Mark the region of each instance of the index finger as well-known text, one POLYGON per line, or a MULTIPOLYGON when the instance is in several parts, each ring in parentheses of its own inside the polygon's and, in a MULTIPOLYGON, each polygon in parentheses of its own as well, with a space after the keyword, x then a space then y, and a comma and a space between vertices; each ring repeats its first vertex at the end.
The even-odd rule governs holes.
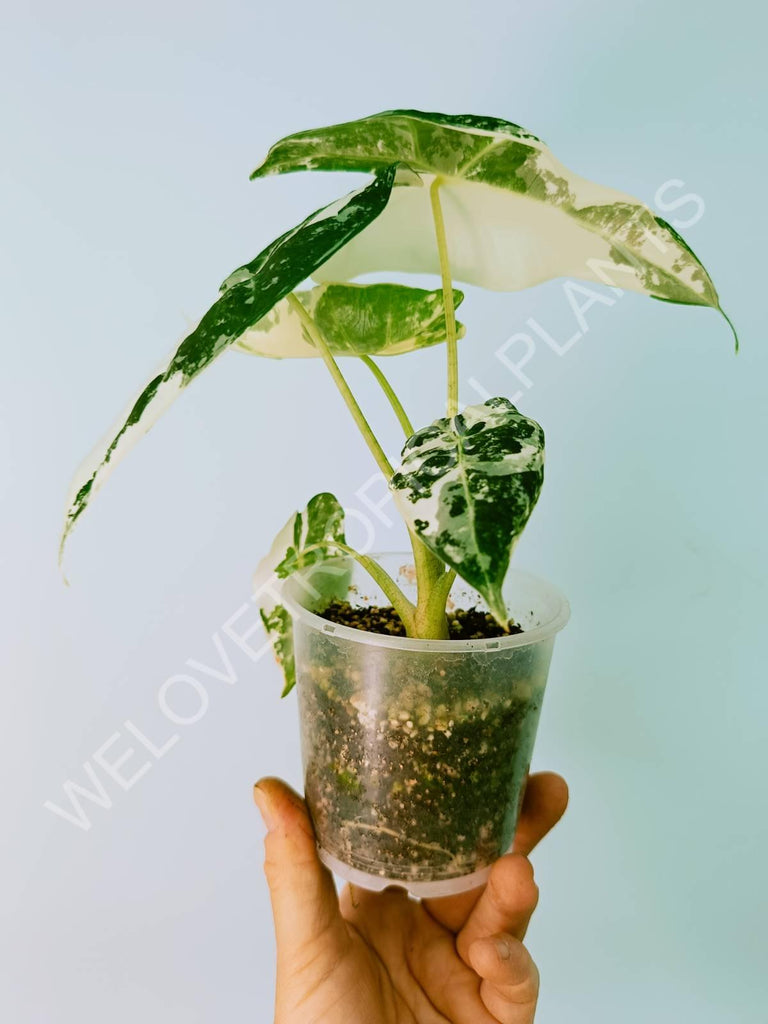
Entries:
POLYGON ((561 776, 553 772, 543 772, 529 776, 517 828, 512 852, 528 855, 557 823, 563 815, 567 807, 569 794, 567 783, 561 776))

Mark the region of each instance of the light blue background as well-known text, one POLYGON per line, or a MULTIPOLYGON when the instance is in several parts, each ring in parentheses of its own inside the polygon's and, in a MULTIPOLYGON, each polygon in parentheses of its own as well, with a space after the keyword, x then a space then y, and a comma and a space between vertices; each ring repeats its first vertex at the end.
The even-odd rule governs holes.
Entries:
MULTIPOLYGON (((535 763, 565 773, 573 789, 568 818, 534 857, 543 898, 529 940, 542 972, 541 1024, 754 1023, 765 1021, 766 677, 766 354, 764 333, 765 22, 758 4, 632 2, 419 4, 172 2, 70 2, 9 6, 2 31, 2 338, 2 717, 3 838, 0 889, 0 1015, 19 1024, 265 1022, 271 1017, 273 949, 251 782, 266 772, 300 781, 295 699, 280 702, 277 669, 236 655, 237 685, 208 680, 209 712, 128 793, 109 783, 112 810, 88 806, 94 827, 84 833, 42 808, 46 799, 62 804, 64 779, 84 780, 83 764, 128 718, 158 742, 172 730, 157 710, 157 689, 190 658, 216 664, 211 636, 248 596, 250 571, 289 512, 317 490, 331 488, 350 506, 372 467, 320 364, 272 364, 229 354, 196 384, 113 478, 73 539, 67 590, 55 570, 55 549, 66 487, 75 466, 213 297, 219 281, 285 228, 362 178, 316 175, 248 183, 248 171, 283 133, 400 106, 504 116, 534 130, 572 169, 653 202, 658 187, 673 178, 705 202, 704 215, 684 233, 710 270, 743 340, 735 359, 726 325, 711 311, 677 308, 632 296, 588 311, 589 332, 561 359, 541 344, 525 370, 533 384, 519 404, 546 426, 549 479, 515 562, 556 581, 572 600, 573 619, 558 643, 535 763)), ((490 391, 513 394, 518 385, 493 352, 532 315, 561 341, 576 329, 559 281, 516 296, 470 292, 463 308, 462 381, 474 376, 490 391)), ((389 365, 415 422, 427 422, 441 411, 444 354, 436 350, 389 365)), ((379 397, 360 373, 350 372, 391 449, 398 439, 379 397)), ((382 527, 376 543, 397 549, 403 537, 382 527)), ((691 200, 665 216, 686 219, 697 211, 691 200)))

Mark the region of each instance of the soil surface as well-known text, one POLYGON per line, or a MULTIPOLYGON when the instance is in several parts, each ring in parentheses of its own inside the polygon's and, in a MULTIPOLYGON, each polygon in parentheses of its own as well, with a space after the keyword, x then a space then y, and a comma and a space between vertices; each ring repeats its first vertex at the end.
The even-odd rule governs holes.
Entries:
MULTIPOLYGON (((406 635, 402 620, 391 606, 381 607, 377 606, 355 607, 347 601, 333 600, 320 615, 324 618, 338 624, 374 633, 401 636, 406 635)), ((522 633, 522 628, 510 621, 505 629, 489 613, 473 607, 469 609, 458 609, 448 613, 449 638, 458 640, 487 639, 522 633)))

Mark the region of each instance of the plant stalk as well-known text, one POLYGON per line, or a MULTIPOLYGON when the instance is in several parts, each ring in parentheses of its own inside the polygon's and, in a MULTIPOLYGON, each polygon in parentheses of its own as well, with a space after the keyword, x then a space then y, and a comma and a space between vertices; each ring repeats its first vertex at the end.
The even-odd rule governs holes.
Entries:
POLYGON ((406 631, 406 635, 410 637, 418 636, 416 629, 415 618, 416 608, 405 596, 391 576, 370 556, 362 554, 344 544, 335 544, 338 548, 353 557, 371 576, 381 589, 402 621, 406 631))
MULTIPOLYGON (((404 623, 407 635, 425 639, 443 639, 448 637, 448 628, 445 613, 445 604, 450 583, 445 587, 450 573, 446 573, 444 563, 426 547, 416 534, 409 530, 417 581, 417 606, 411 603, 392 579, 373 559, 341 544, 334 545, 356 559, 370 574, 379 585, 404 623)), ((286 298, 300 318, 309 337, 318 350, 341 394, 385 479, 389 482, 394 474, 394 470, 366 419, 337 364, 321 331, 300 301, 292 292, 286 298)), ((409 437, 413 432, 412 426, 389 383, 376 365, 370 365, 390 400, 396 402, 407 424, 409 437)), ((453 295, 449 278, 449 289, 452 309, 453 295)))
MULTIPOLYGON (((444 572, 443 562, 428 549, 415 532, 409 529, 409 538, 413 554, 417 585, 417 603, 415 617, 416 635, 422 638, 442 639, 448 637, 447 622, 431 614, 431 596, 437 583, 444 572)), ((363 356, 362 359, 372 372, 386 395, 407 437, 411 437, 415 432, 411 423, 391 385, 376 363, 369 356, 363 356)))
POLYGON ((337 549, 354 558, 369 574, 379 586, 401 619, 409 637, 416 636, 415 629, 415 607, 403 593, 391 576, 373 559, 369 556, 359 552, 342 542, 334 540, 330 543, 319 543, 308 546, 301 551, 304 554, 317 550, 337 549))
POLYGON ((448 364, 447 381, 447 415, 450 419, 458 413, 458 357, 457 334, 452 282, 443 214, 438 190, 444 181, 437 175, 430 187, 430 197, 440 264, 446 331, 446 340, 448 364))
POLYGON ((370 356, 364 355, 360 357, 362 361, 370 370, 381 387, 389 402, 407 438, 412 436, 415 432, 410 420, 394 390, 381 369, 370 356))
POLYGON ((289 292, 287 299, 290 305, 299 316, 310 339, 318 350, 373 456, 379 468, 389 482, 394 472, 393 468, 370 426, 338 366, 320 330, 295 294, 289 292))
MULTIPOLYGON (((415 618, 416 635, 425 639, 449 639, 449 632, 446 611, 447 597, 456 575, 454 570, 446 571, 444 564, 417 538, 412 536, 412 541, 424 550, 432 561, 432 566, 426 570, 422 577, 418 578, 418 561, 416 562, 417 568, 418 590, 415 618)), ((416 558, 416 546, 413 552, 416 558)))

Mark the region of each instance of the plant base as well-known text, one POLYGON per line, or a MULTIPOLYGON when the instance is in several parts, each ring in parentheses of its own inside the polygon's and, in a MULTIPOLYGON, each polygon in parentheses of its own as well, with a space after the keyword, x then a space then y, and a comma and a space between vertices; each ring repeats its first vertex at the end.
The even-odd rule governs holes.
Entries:
MULTIPOLYGON (((338 574, 343 567, 322 563, 285 591, 291 602, 306 797, 323 861, 342 877, 366 888, 404 887, 416 896, 448 895, 482 886, 493 863, 512 847, 543 699, 554 638, 569 616, 567 602, 549 585, 523 573, 509 573, 509 611, 524 632, 489 638, 425 640, 369 632, 322 618, 329 590, 316 575, 323 572, 343 581, 346 598, 359 609, 383 607, 383 595, 366 577, 338 574)), ((413 569, 403 555, 381 556, 385 570, 405 588, 413 569)), ((455 604, 467 608, 478 602, 478 595, 457 583, 452 594, 455 604)))

